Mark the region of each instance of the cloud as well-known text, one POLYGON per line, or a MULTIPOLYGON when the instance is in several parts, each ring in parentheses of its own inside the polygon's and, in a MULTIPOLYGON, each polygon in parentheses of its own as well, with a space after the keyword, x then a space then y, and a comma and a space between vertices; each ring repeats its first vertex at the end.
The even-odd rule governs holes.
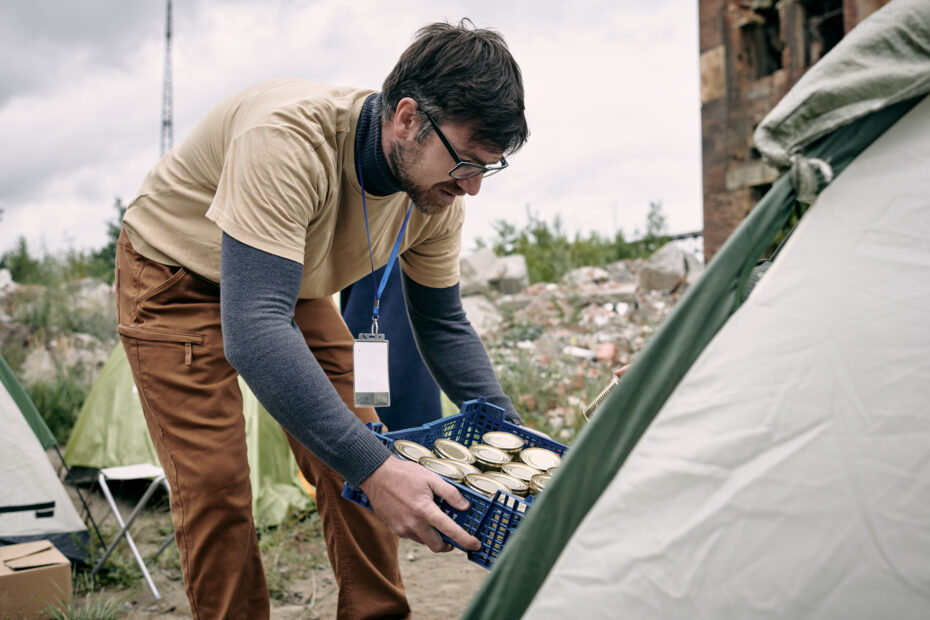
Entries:
MULTIPOLYGON (((700 229, 701 211, 697 20, 696 6, 678 1, 580 1, 575 3, 399 0, 393 3, 277 0, 256 3, 243 0, 192 0, 174 3, 174 130, 177 143, 216 102, 244 86, 275 77, 295 77, 377 89, 418 28, 432 21, 469 16, 479 27, 492 27, 504 35, 523 70, 531 135, 528 145, 513 157, 511 169, 486 181, 479 197, 469 200, 465 247, 471 247, 474 237, 491 237, 494 219, 524 222, 527 203, 545 219, 561 214, 567 230, 642 230, 650 200, 661 201, 673 231, 700 229)), ((0 27, 0 51, 6 60, 0 68, 0 131, 5 144, 0 159, 0 253, 12 247, 20 234, 34 246, 91 248, 103 245, 115 195, 129 201, 158 155, 164 46, 164 3, 91 0, 76 3, 35 0, 28 3, 7 3, 0 27)))

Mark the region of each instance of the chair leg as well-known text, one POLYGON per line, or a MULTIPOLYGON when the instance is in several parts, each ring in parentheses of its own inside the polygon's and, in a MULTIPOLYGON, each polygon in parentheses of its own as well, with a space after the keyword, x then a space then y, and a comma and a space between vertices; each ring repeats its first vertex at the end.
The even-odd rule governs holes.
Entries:
POLYGON ((175 535, 172 533, 162 544, 159 548, 151 557, 153 559, 158 557, 175 539, 175 535))
POLYGON ((98 479, 102 491, 121 529, 118 533, 92 571, 91 578, 96 574, 115 549, 120 540, 125 537, 132 553, 155 600, 161 600, 161 596, 157 589, 132 537, 128 530, 159 484, 165 480, 165 476, 160 476, 153 481, 134 508, 128 519, 124 522, 117 505, 109 489, 104 474, 100 472, 98 479))

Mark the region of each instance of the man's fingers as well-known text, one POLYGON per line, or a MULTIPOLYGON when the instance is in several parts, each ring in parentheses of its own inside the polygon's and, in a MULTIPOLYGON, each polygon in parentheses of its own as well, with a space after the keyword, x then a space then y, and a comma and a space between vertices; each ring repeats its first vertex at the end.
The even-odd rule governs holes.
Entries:
POLYGON ((431 481, 430 486, 434 494, 445 500, 449 505, 458 510, 467 510, 470 504, 466 498, 453 486, 445 482, 437 474, 431 481))
MULTIPOLYGON (((430 521, 437 530, 466 549, 480 550, 481 545, 477 538, 469 534, 463 529, 450 517, 437 508, 430 521)), ((453 486, 443 481, 437 477, 436 482, 431 485, 434 494, 445 500, 449 505, 459 510, 466 510, 470 505, 467 499, 453 486)))
POLYGON ((466 510, 469 506, 467 499, 452 485, 436 474, 414 463, 389 458, 365 480, 360 485, 367 495, 375 511, 395 534, 407 537, 427 546, 434 552, 448 551, 451 547, 440 537, 440 531, 463 548, 480 549, 480 542, 461 528, 436 505, 434 497, 439 496, 455 509, 466 510))
POLYGON ((443 539, 437 529, 430 527, 428 531, 423 532, 421 538, 421 543, 427 546, 432 551, 437 553, 450 551, 453 547, 443 539))
POLYGON ((450 517, 437 508, 436 514, 430 520, 437 532, 443 534, 454 541, 460 546, 466 549, 477 550, 481 548, 481 544, 479 540, 469 534, 463 529, 450 517))

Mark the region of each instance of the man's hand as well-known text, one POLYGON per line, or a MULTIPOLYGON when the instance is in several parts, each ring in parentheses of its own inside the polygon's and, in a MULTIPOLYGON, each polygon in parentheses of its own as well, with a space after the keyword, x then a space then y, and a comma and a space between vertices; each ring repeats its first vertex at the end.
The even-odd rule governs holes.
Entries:
POLYGON ((442 480, 438 475, 414 463, 390 457, 359 485, 361 490, 365 492, 375 512, 395 535, 409 538, 427 546, 434 552, 448 552, 453 548, 440 537, 441 532, 465 548, 479 550, 482 544, 460 527, 435 504, 434 495, 441 497, 457 510, 466 510, 470 504, 455 487, 442 480))

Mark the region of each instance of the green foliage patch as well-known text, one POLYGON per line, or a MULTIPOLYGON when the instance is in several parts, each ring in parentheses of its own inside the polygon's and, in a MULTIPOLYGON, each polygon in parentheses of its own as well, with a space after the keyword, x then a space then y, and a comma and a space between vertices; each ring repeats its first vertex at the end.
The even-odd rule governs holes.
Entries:
POLYGON ((565 274, 575 268, 589 266, 603 266, 619 260, 647 257, 668 241, 667 221, 660 202, 652 202, 647 216, 645 235, 639 240, 627 241, 620 230, 611 237, 594 232, 583 235, 577 232, 571 239, 565 230, 560 216, 556 216, 551 224, 541 219, 527 207, 528 223, 522 229, 502 219, 492 224, 496 234, 490 241, 478 240, 478 247, 490 247, 499 256, 522 254, 526 260, 530 283, 559 281, 565 274))

